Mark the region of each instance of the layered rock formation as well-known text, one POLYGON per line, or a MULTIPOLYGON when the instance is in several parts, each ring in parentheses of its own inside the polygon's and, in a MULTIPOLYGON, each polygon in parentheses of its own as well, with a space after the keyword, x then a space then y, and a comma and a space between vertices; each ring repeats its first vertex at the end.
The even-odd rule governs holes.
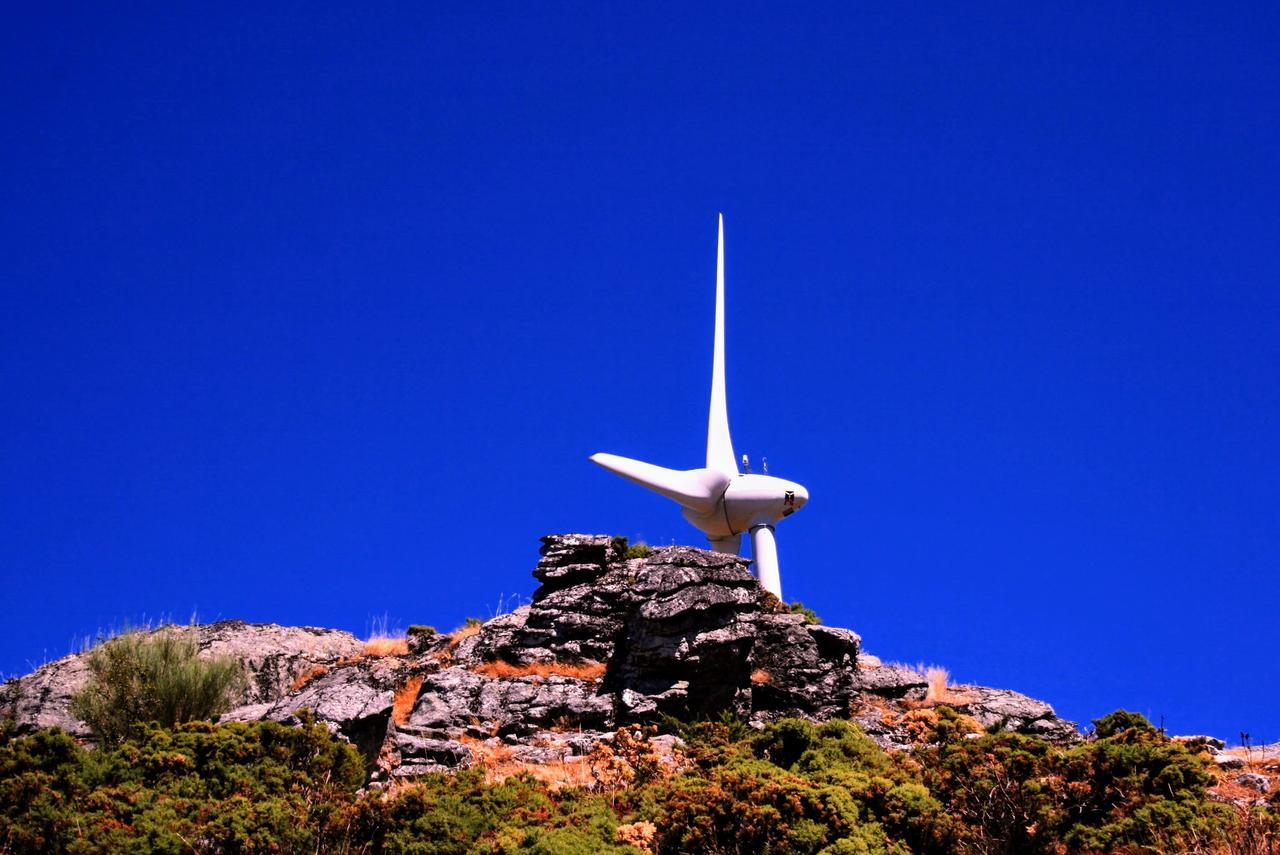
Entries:
MULTIPOLYGON (((685 547, 657 548, 644 557, 627 558, 625 544, 605 536, 561 535, 546 537, 534 575, 541 584, 529 605, 453 636, 414 635, 408 656, 369 656, 351 635, 332 631, 223 623, 201 628, 202 648, 240 656, 251 676, 249 696, 223 719, 295 721, 309 712, 360 747, 385 775, 408 776, 465 765, 498 748, 518 763, 565 763, 582 757, 619 727, 673 716, 685 720, 731 713, 757 725, 786 716, 852 718, 884 746, 904 747, 912 743, 912 714, 930 706, 925 676, 860 656, 860 638, 849 630, 809 624, 760 589, 744 558, 685 547)), ((87 675, 79 656, 71 656, 4 685, 0 693, 0 716, 7 708, 21 730, 57 725, 82 735, 83 727, 66 712, 66 701, 87 675)), ((1073 725, 1056 717, 1049 706, 1008 690, 951 686, 946 702, 982 725, 1034 733, 1059 741, 1078 738, 1073 725)))

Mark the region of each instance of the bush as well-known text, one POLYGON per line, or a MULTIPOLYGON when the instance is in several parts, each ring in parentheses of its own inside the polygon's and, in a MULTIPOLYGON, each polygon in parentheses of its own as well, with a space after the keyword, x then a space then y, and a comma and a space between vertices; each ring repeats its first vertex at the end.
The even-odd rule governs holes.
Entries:
POLYGON ((140 733, 145 724, 152 722, 169 727, 191 720, 208 719, 231 708, 246 686, 241 663, 230 657, 199 658, 194 628, 166 627, 151 633, 133 631, 104 641, 85 655, 91 678, 71 699, 71 712, 86 723, 102 743, 112 746, 140 733))
POLYGON ((486 784, 483 770, 477 769, 427 776, 388 799, 373 797, 361 800, 357 815, 357 840, 374 842, 373 851, 422 855, 464 855, 475 852, 518 852, 575 855, 602 853, 636 853, 635 849, 614 844, 619 818, 604 797, 573 789, 553 792, 527 774, 512 776, 501 782, 486 784))
POLYGON ((406 634, 410 636, 419 636, 430 637, 438 634, 437 630, 434 626, 413 624, 406 629, 406 634))
POLYGON ((1013 733, 986 734, 976 739, 960 739, 916 752, 923 765, 923 782, 963 825, 961 852, 1076 853, 1141 851, 1159 853, 1191 852, 1199 841, 1222 839, 1232 824, 1229 808, 1209 801, 1205 790, 1213 780, 1203 760, 1161 735, 1138 714, 1119 711, 1095 722, 1100 738, 1063 750, 1036 738, 1013 733))
POLYGON ((346 851, 348 817, 355 794, 365 778, 362 760, 351 746, 330 735, 323 725, 308 723, 296 728, 267 722, 215 725, 196 721, 171 730, 150 727, 137 740, 88 752, 60 731, 46 731, 12 741, 0 751, 0 851, 22 855, 53 852, 99 853, 122 852, 186 853, 196 851, 228 853, 346 851))
POLYGON ((630 545, 627 536, 613 536, 611 540, 611 546, 614 552, 626 559, 648 558, 653 552, 652 547, 640 540, 636 544, 630 545))
POLYGON ((58 730, 0 741, 0 853, 196 852, 463 855, 486 853, 639 853, 626 843, 651 843, 657 853, 808 853, 812 855, 1171 855, 1189 852, 1266 852, 1280 825, 1273 809, 1232 809, 1206 799, 1207 763, 1128 713, 1098 720, 1104 736, 1067 748, 1014 732, 972 736, 954 712, 939 706, 933 744, 887 754, 850 721, 781 720, 755 732, 733 716, 691 723, 665 721, 686 739, 684 771, 676 772, 650 753, 644 729, 617 733, 610 755, 635 772, 626 788, 553 788, 525 772, 493 783, 480 768, 424 777, 392 790, 360 790, 365 772, 357 751, 304 713, 300 725, 191 722, 169 730, 152 725, 120 744, 87 751, 58 730))
POLYGON ((625 553, 625 557, 629 559, 646 558, 653 554, 653 549, 648 545, 642 541, 629 546, 625 553))
POLYGON ((806 624, 815 625, 820 625, 822 621, 815 611, 805 606, 800 601, 796 601, 789 604, 790 613, 803 615, 806 624))
POLYGON ((1146 717, 1139 713, 1120 709, 1093 721, 1095 738, 1101 739, 1112 737, 1126 730, 1149 731, 1154 732, 1154 728, 1146 717))

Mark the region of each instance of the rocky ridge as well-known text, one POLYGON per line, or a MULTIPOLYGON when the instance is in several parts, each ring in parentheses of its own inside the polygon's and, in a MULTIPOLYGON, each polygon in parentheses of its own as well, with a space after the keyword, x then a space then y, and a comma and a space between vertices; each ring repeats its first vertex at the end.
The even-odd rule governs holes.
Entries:
MULTIPOLYGON (((545 537, 534 576, 541 583, 528 606, 452 635, 412 634, 407 655, 373 656, 349 632, 226 621, 197 628, 202 652, 240 657, 250 679, 244 702, 221 720, 297 722, 307 711, 358 746, 376 766, 375 778, 406 777, 469 765, 498 753, 513 763, 561 765, 580 762, 619 728, 672 716, 685 720, 731 713, 756 726, 790 715, 811 719, 852 718, 886 748, 910 747, 921 712, 933 706, 925 676, 911 670, 882 664, 861 652, 860 636, 850 630, 807 623, 760 588, 744 558, 687 547, 659 547, 642 557, 628 557, 624 541, 605 536, 555 535, 545 537)), ((87 730, 68 711, 69 698, 88 677, 81 655, 71 655, 0 686, 0 716, 12 717, 19 733, 56 725, 84 738, 87 730)), ((1008 690, 953 685, 944 701, 982 726, 1031 733, 1062 742, 1080 738, 1073 723, 1058 718, 1047 704, 1008 690)))

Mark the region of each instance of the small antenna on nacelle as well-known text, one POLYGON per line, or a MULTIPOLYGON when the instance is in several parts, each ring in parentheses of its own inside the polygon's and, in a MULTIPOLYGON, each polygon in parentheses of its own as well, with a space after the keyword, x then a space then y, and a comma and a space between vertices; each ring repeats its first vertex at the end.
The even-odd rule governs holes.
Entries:
POLYGON ((762 457, 761 460, 762 469, 762 473, 766 475, 768 474, 768 466, 767 457, 762 457))
POLYGON ((745 474, 751 474, 751 469, 750 467, 748 455, 744 453, 742 456, 742 466, 745 474))

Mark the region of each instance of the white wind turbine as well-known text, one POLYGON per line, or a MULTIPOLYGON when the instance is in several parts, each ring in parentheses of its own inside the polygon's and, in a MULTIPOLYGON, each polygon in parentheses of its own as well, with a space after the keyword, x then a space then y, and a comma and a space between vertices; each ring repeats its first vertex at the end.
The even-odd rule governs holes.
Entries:
POLYGON ((714 551, 738 554, 743 531, 750 531, 756 574, 762 587, 782 599, 774 524, 807 504, 808 491, 800 484, 765 475, 739 473, 729 431, 725 387, 724 303, 724 250, 723 215, 719 219, 713 368, 705 468, 674 470, 607 453, 596 453, 589 459, 602 467, 681 504, 685 518, 707 536, 714 551))

